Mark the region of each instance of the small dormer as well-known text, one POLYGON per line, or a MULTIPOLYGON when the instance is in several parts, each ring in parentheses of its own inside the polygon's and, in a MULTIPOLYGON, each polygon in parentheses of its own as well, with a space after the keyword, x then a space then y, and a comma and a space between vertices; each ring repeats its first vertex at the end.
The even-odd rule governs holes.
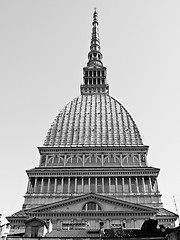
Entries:
POLYGON ((32 238, 39 237, 44 237, 46 233, 47 233, 49 228, 48 224, 44 221, 40 219, 35 217, 35 218, 30 219, 25 222, 25 237, 34 237, 32 238))

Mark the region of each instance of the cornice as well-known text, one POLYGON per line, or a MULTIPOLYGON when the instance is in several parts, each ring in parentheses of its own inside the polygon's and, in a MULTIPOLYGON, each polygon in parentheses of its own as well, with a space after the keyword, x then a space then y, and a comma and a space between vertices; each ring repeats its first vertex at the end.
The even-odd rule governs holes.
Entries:
POLYGON ((116 217, 130 217, 134 216, 141 217, 143 216, 150 217, 154 216, 155 212, 142 211, 136 212, 116 212, 118 211, 111 212, 99 211, 101 212, 96 211, 92 212, 86 212, 80 211, 78 212, 42 212, 44 213, 38 212, 29 212, 28 215, 30 217, 56 217, 54 218, 61 217, 68 217, 66 218, 73 217, 109 217, 107 218, 116 217))
POLYGON ((117 168, 110 168, 112 167, 106 168, 101 167, 99 168, 90 168, 81 167, 83 168, 76 167, 78 168, 60 167, 43 167, 45 168, 40 167, 38 168, 34 168, 26 171, 29 177, 30 176, 85 176, 118 176, 143 176, 147 175, 152 176, 158 176, 160 169, 151 167, 149 167, 143 168, 145 167, 125 168, 121 167, 117 168))
POLYGON ((40 154, 49 153, 75 153, 73 152, 79 153, 83 153, 81 152, 88 153, 95 152, 99 153, 106 152, 138 152, 142 153, 143 152, 147 152, 149 148, 149 146, 143 145, 141 146, 115 146, 109 147, 111 146, 103 146, 89 147, 91 146, 83 147, 79 146, 65 147, 38 147, 38 149, 40 154))

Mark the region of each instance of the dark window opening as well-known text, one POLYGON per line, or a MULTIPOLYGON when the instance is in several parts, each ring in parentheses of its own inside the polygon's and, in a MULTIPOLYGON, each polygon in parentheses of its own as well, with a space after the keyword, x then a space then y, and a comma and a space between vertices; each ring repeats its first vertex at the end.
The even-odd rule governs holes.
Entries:
POLYGON ((99 206, 100 205, 95 202, 89 202, 87 203, 83 206, 82 210, 89 211, 101 211, 101 207, 99 206))
POLYGON ((31 237, 38 237, 38 233, 39 227, 37 226, 32 226, 31 229, 31 237))

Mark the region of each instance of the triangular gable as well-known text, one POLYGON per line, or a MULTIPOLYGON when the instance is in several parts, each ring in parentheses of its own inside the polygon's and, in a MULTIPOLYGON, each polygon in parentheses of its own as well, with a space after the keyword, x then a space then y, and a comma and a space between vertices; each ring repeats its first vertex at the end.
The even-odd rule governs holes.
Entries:
POLYGON ((41 223, 43 225, 48 229, 48 226, 46 222, 41 219, 40 219, 36 217, 29 219, 25 221, 25 225, 26 224, 37 222, 41 223))
POLYGON ((167 217, 173 217, 178 218, 178 215, 164 208, 160 208, 162 209, 159 209, 157 214, 155 215, 158 217, 164 217, 162 218, 167 217))
POLYGON ((118 199, 111 197, 109 197, 93 193, 89 193, 87 194, 86 194, 74 197, 71 197, 67 199, 60 201, 48 204, 30 209, 26 210, 29 212, 50 212, 65 211, 73 209, 73 211, 78 211, 82 210, 82 205, 88 202, 92 201, 96 202, 101 205, 101 202, 107 209, 109 206, 109 210, 105 209, 102 208, 103 211, 130 211, 141 212, 139 211, 147 212, 151 212, 157 213, 156 209, 138 204, 132 203, 118 199), (81 209, 77 209, 79 205, 81 205, 81 209))

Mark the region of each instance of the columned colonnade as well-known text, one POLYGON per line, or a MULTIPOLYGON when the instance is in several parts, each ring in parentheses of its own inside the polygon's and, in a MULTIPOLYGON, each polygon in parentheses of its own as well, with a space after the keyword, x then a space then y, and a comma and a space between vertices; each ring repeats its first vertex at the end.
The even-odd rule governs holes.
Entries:
POLYGON ((79 193, 89 193, 91 192, 98 193, 149 193, 158 191, 157 181, 154 182, 153 177, 38 177, 30 178, 28 186, 27 193, 60 193, 64 194, 79 193))

